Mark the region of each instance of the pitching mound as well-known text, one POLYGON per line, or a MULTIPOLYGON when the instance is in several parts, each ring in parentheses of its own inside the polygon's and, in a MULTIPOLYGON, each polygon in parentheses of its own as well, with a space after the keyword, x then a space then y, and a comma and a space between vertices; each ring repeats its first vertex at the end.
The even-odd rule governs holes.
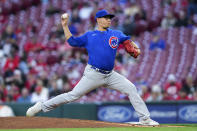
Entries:
POLYGON ((34 128, 89 128, 108 127, 129 127, 138 126, 136 125, 128 124, 114 123, 97 121, 89 120, 68 119, 62 118, 57 118, 39 117, 4 117, 0 118, 0 129, 15 129, 34 128))
MULTIPOLYGON (((112 127, 150 127, 150 126, 145 126, 133 124, 119 123, 104 122, 100 121, 86 120, 73 119, 57 118, 39 117, 0 117, 0 129, 17 129, 42 128, 93 128, 112 127)), ((159 127, 185 127, 183 126, 175 126, 161 125, 159 127)), ((155 126, 157 127, 159 126, 155 126)))

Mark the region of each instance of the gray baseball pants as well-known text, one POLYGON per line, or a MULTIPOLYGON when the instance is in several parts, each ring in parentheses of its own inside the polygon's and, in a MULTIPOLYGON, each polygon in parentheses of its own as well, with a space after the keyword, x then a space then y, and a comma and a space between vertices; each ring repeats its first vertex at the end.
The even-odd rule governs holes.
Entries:
POLYGON ((45 112, 49 111, 53 109, 62 104, 72 102, 78 99, 87 93, 96 88, 103 86, 107 88, 114 89, 121 92, 122 93, 126 94, 129 98, 130 101, 140 118, 144 118, 145 119, 150 117, 150 114, 144 102, 138 94, 136 88, 134 84, 133 84, 127 79, 123 76, 114 71, 108 74, 103 74, 93 69, 92 69, 90 65, 87 65, 84 72, 83 76, 76 86, 75 86, 73 90, 67 93, 61 94, 51 99, 44 102, 43 101, 42 107, 42 111, 45 112))

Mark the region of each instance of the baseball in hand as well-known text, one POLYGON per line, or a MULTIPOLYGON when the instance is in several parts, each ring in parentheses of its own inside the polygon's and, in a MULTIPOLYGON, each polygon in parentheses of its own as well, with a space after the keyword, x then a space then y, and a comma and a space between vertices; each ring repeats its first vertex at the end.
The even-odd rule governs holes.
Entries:
POLYGON ((64 13, 62 16, 63 19, 67 19, 68 17, 68 13, 64 13))

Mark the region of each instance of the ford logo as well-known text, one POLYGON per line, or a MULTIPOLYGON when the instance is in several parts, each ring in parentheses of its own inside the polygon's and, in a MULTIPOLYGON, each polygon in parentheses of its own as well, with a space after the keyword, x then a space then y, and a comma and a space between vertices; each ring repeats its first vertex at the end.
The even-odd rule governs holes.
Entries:
POLYGON ((197 122, 197 106, 191 105, 192 106, 188 106, 182 107, 179 111, 179 115, 181 119, 188 121, 197 122))
POLYGON ((131 118, 132 114, 132 112, 130 108, 129 107, 119 106, 104 106, 106 107, 101 107, 99 111, 98 112, 98 116, 99 120, 113 122, 123 122, 127 121, 131 118))

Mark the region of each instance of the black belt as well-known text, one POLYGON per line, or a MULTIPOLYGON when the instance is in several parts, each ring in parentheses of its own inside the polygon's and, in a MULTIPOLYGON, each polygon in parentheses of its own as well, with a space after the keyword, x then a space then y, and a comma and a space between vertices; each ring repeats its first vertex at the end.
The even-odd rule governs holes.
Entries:
POLYGON ((102 70, 93 66, 89 67, 99 72, 104 74, 108 74, 112 72, 110 71, 102 70))

